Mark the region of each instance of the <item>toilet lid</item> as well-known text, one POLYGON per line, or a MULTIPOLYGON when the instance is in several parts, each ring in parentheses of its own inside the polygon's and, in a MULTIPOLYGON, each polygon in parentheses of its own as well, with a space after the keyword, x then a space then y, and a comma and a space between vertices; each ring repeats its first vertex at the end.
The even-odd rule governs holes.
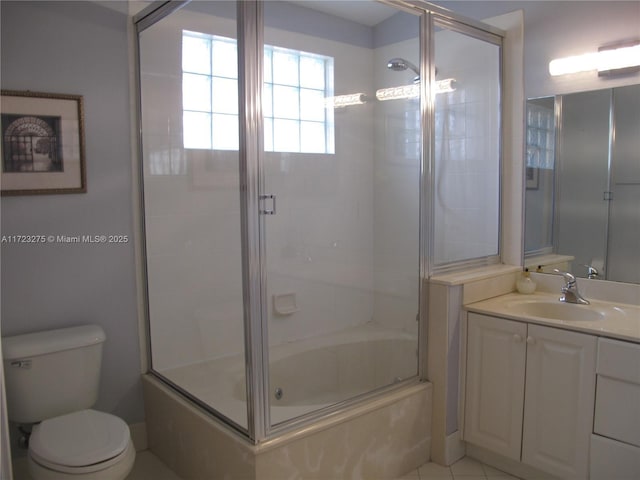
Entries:
POLYGON ((128 426, 123 420, 115 416, 89 409, 48 419, 34 426, 29 442, 29 449, 34 455, 54 464, 73 467, 78 467, 101 463, 122 453, 127 446, 130 439, 130 434, 128 426))

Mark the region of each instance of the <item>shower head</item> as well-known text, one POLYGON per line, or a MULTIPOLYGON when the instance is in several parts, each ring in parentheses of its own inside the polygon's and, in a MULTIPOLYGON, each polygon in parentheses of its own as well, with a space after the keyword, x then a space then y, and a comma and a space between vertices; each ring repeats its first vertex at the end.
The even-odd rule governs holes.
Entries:
POLYGON ((388 62, 386 67, 394 71, 403 71, 409 69, 413 70, 418 76, 420 74, 419 69, 414 64, 407 60, 402 58, 391 58, 388 62))

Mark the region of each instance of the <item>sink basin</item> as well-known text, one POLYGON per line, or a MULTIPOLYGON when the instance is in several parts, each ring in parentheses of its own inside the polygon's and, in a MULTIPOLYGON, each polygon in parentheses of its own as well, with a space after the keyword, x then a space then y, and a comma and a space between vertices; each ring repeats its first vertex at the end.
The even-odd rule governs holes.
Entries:
POLYGON ((586 332, 592 334, 608 336, 634 342, 640 341, 640 303, 616 303, 599 299, 589 298, 590 305, 582 305, 559 302, 559 293, 543 292, 536 292, 532 294, 523 294, 514 292, 465 305, 465 309, 473 313, 531 323, 555 326, 566 329, 586 332))
POLYGON ((516 314, 556 320, 569 321, 598 321, 604 319, 607 313, 601 309, 593 307, 592 305, 583 305, 563 303, 558 300, 553 301, 545 300, 524 300, 509 300, 507 307, 516 314))

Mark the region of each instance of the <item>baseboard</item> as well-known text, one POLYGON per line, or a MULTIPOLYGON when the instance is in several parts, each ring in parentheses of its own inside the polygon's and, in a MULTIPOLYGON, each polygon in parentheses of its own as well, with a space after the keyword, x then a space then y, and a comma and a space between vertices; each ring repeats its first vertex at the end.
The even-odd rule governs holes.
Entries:
POLYGON ((467 443, 466 448, 467 456, 479 461, 499 470, 509 473, 509 474, 525 480, 538 480, 542 479, 549 480, 559 480, 557 477, 524 464, 495 453, 478 446, 467 443))
POLYGON ((451 465, 466 455, 466 444, 462 441, 460 432, 459 430, 447 436, 445 440, 445 459, 447 465, 451 465))
POLYGON ((142 451, 148 449, 148 442, 146 422, 138 422, 140 423, 130 424, 129 426, 131 437, 136 450, 137 451, 142 451))

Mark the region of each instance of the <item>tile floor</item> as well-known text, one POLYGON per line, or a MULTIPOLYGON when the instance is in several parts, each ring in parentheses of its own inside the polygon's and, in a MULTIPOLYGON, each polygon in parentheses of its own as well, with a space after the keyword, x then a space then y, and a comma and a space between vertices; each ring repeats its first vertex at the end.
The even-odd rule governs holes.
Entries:
MULTIPOLYGON (((470 458, 465 457, 449 467, 445 467, 432 463, 428 463, 397 480, 513 480, 517 478, 476 461, 470 458)), ((148 451, 137 452, 136 461, 133 469, 126 480, 182 480, 153 454, 148 451)), ((26 467, 26 459, 14 460, 14 480, 30 480, 26 467)))
POLYGON ((515 480, 518 478, 513 476, 472 459, 468 457, 465 457, 449 467, 445 467, 434 463, 428 463, 423 465, 418 469, 402 477, 397 480, 515 480))

